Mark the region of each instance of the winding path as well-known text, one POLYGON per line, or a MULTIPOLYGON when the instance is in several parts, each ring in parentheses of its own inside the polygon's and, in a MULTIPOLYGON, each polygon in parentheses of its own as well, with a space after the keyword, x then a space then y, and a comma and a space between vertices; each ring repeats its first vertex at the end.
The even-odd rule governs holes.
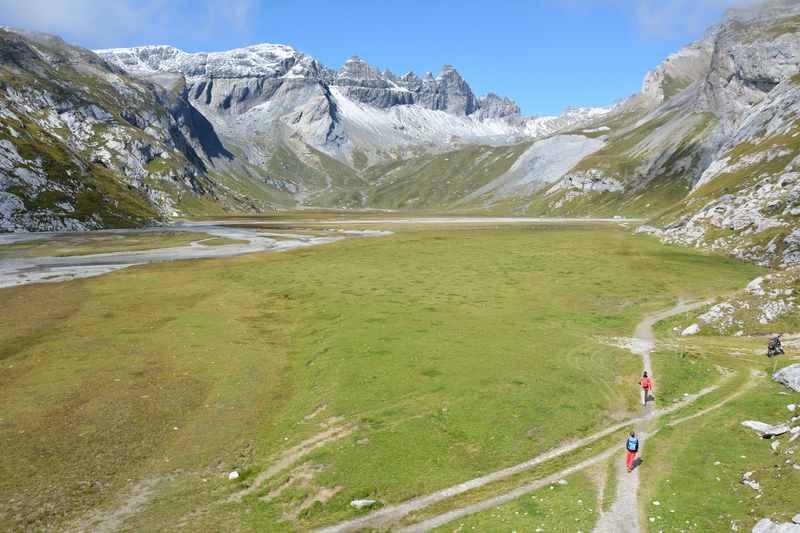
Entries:
MULTIPOLYGON (((632 473, 627 472, 624 456, 620 454, 616 466, 617 485, 614 501, 609 511, 602 513, 594 531, 596 533, 637 533, 642 530, 640 522, 638 497, 639 481, 639 468, 635 468, 632 473)), ((650 354, 655 345, 655 336, 652 328, 658 322, 671 316, 689 311, 702 306, 708 302, 699 302, 691 304, 681 302, 676 306, 664 311, 658 312, 647 316, 637 324, 631 349, 635 354, 641 356, 643 369, 649 376, 653 377, 650 354)), ((643 447, 651 420, 647 419, 638 422, 634 428, 640 441, 640 451, 643 447)), ((654 402, 650 402, 643 409, 645 413, 653 412, 654 408, 654 402)))
MULTIPOLYGON (((481 476, 399 504, 387 506, 360 517, 316 530, 319 533, 347 533, 371 528, 378 529, 389 528, 410 514, 444 500, 533 468, 545 462, 583 447, 634 424, 642 441, 656 432, 647 434, 647 427, 652 421, 685 407, 700 398, 716 390, 720 386, 710 386, 667 407, 656 409, 652 403, 639 416, 623 421, 591 435, 562 445, 525 462, 481 476)), ((602 515, 595 530, 599 532, 639 532, 639 524, 637 495, 638 491, 638 474, 625 472, 624 458, 619 446, 614 446, 581 462, 542 479, 536 480, 504 494, 438 515, 399 530, 406 533, 427 531, 461 517, 495 507, 545 486, 566 476, 608 459, 618 453, 620 457, 619 465, 621 469, 615 502, 610 510, 602 515)), ((643 367, 650 372, 650 353, 654 345, 653 325, 662 319, 703 306, 706 302, 690 304, 680 303, 673 308, 646 316, 637 326, 632 351, 642 357, 643 367)))

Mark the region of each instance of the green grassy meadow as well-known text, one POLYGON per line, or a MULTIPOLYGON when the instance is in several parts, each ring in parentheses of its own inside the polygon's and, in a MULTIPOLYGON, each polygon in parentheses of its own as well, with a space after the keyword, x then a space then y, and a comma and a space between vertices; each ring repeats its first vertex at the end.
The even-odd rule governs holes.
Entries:
MULTIPOLYGON (((132 268, 100 277, 70 282, 2 289, 5 319, 0 326, 0 522, 22 531, 58 530, 85 517, 90 510, 119 508, 137 482, 152 480, 155 494, 124 520, 124 531, 302 531, 360 514, 348 504, 355 498, 374 498, 382 504, 398 502, 525 460, 566 440, 591 433, 636 411, 639 361, 627 351, 600 344, 598 336, 628 336, 643 314, 670 306, 679 298, 704 298, 736 290, 763 270, 732 260, 663 245, 622 228, 587 224, 569 226, 393 227, 394 236, 352 239, 318 247, 214 260, 176 262, 132 268), (239 503, 226 503, 227 496, 247 485, 282 452, 338 423, 353 428, 347 436, 315 449, 239 503), (232 468, 243 473, 237 482, 226 479, 232 468)), ((555 503, 525 501, 511 510, 541 513, 555 503)), ((580 476, 564 490, 587 492, 580 476)))

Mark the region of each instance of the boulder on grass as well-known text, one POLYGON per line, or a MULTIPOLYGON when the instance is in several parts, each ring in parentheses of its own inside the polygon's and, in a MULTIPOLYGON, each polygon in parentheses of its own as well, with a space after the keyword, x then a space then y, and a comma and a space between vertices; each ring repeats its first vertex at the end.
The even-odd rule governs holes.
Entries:
POLYGON ((777 372, 773 376, 773 380, 774 380, 797 392, 800 392, 800 363, 787 366, 777 372))
POLYGON ((682 331, 681 334, 683 336, 688 336, 697 334, 700 330, 700 326, 698 324, 694 323, 689 326, 682 331))
POLYGON ((358 499, 351 501, 350 505, 356 509, 360 509, 372 506, 377 502, 371 499, 358 499))
POLYGON ((753 527, 752 532, 755 533, 800 533, 800 525, 792 523, 778 524, 768 519, 762 519, 753 527))

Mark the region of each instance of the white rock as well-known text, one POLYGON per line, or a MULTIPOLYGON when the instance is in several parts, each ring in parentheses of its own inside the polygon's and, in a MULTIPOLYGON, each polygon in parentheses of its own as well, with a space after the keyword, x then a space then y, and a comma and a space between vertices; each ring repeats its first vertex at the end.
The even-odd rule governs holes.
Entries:
POLYGON ((797 408, 796 404, 789 404, 788 403, 787 408, 790 412, 795 412, 796 408, 797 408))
POLYGON ((751 478, 753 472, 746 472, 742 477, 741 482, 751 488, 757 492, 761 493, 761 487, 759 483, 751 478))
POLYGON ((749 421, 742 422, 742 425, 746 427, 754 430, 758 432, 758 433, 762 433, 768 430, 771 426, 765 423, 757 421, 747 420, 749 421))
POLYGON ((350 501, 350 505, 356 509, 360 509, 374 505, 377 501, 370 499, 360 499, 356 500, 350 501))
POLYGON ((773 451, 776 451, 780 446, 780 442, 776 440, 771 443, 771 447, 773 451))
POLYGON ((746 292, 757 295, 764 295, 765 293, 763 287, 762 289, 762 284, 764 280, 764 277, 757 277, 749 283, 746 287, 746 292))
POLYGON ((564 479, 562 479, 558 481, 559 485, 567 485, 568 483, 568 481, 564 479))
POLYGON ((773 426, 769 427, 766 431, 762 432, 762 437, 766 438, 770 438, 776 436, 782 435, 782 434, 790 432, 791 429, 789 425, 785 424, 780 424, 773 426))
POLYGON ((238 471, 231 471, 228 475, 228 479, 230 480, 234 480, 238 479, 240 475, 238 471))
POLYGON ((752 532, 755 533, 800 533, 800 525, 790 523, 782 524, 778 524, 768 519, 762 519, 754 526, 752 532))
POLYGON ((663 231, 659 229, 652 226, 646 225, 642 225, 635 230, 635 234, 650 234, 661 235, 663 231))
POLYGON ((698 324, 694 323, 689 326, 682 331, 681 334, 683 336, 695 335, 696 334, 700 331, 700 327, 698 324))
POLYGON ((800 363, 796 363, 785 367, 773 375, 773 380, 783 384, 796 392, 800 392, 800 363))

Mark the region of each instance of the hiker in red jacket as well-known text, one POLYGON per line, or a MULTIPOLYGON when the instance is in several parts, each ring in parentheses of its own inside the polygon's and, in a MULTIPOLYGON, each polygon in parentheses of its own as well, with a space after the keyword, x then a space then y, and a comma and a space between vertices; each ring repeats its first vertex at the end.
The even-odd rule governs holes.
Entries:
POLYGON ((626 442, 626 447, 627 455, 626 459, 627 471, 630 472, 633 470, 634 462, 636 456, 639 448, 639 441, 635 434, 635 432, 631 432, 630 436, 626 442))
POLYGON ((639 382, 642 390, 642 405, 646 406, 648 400, 653 387, 653 383, 647 372, 645 371, 642 377, 639 382))

